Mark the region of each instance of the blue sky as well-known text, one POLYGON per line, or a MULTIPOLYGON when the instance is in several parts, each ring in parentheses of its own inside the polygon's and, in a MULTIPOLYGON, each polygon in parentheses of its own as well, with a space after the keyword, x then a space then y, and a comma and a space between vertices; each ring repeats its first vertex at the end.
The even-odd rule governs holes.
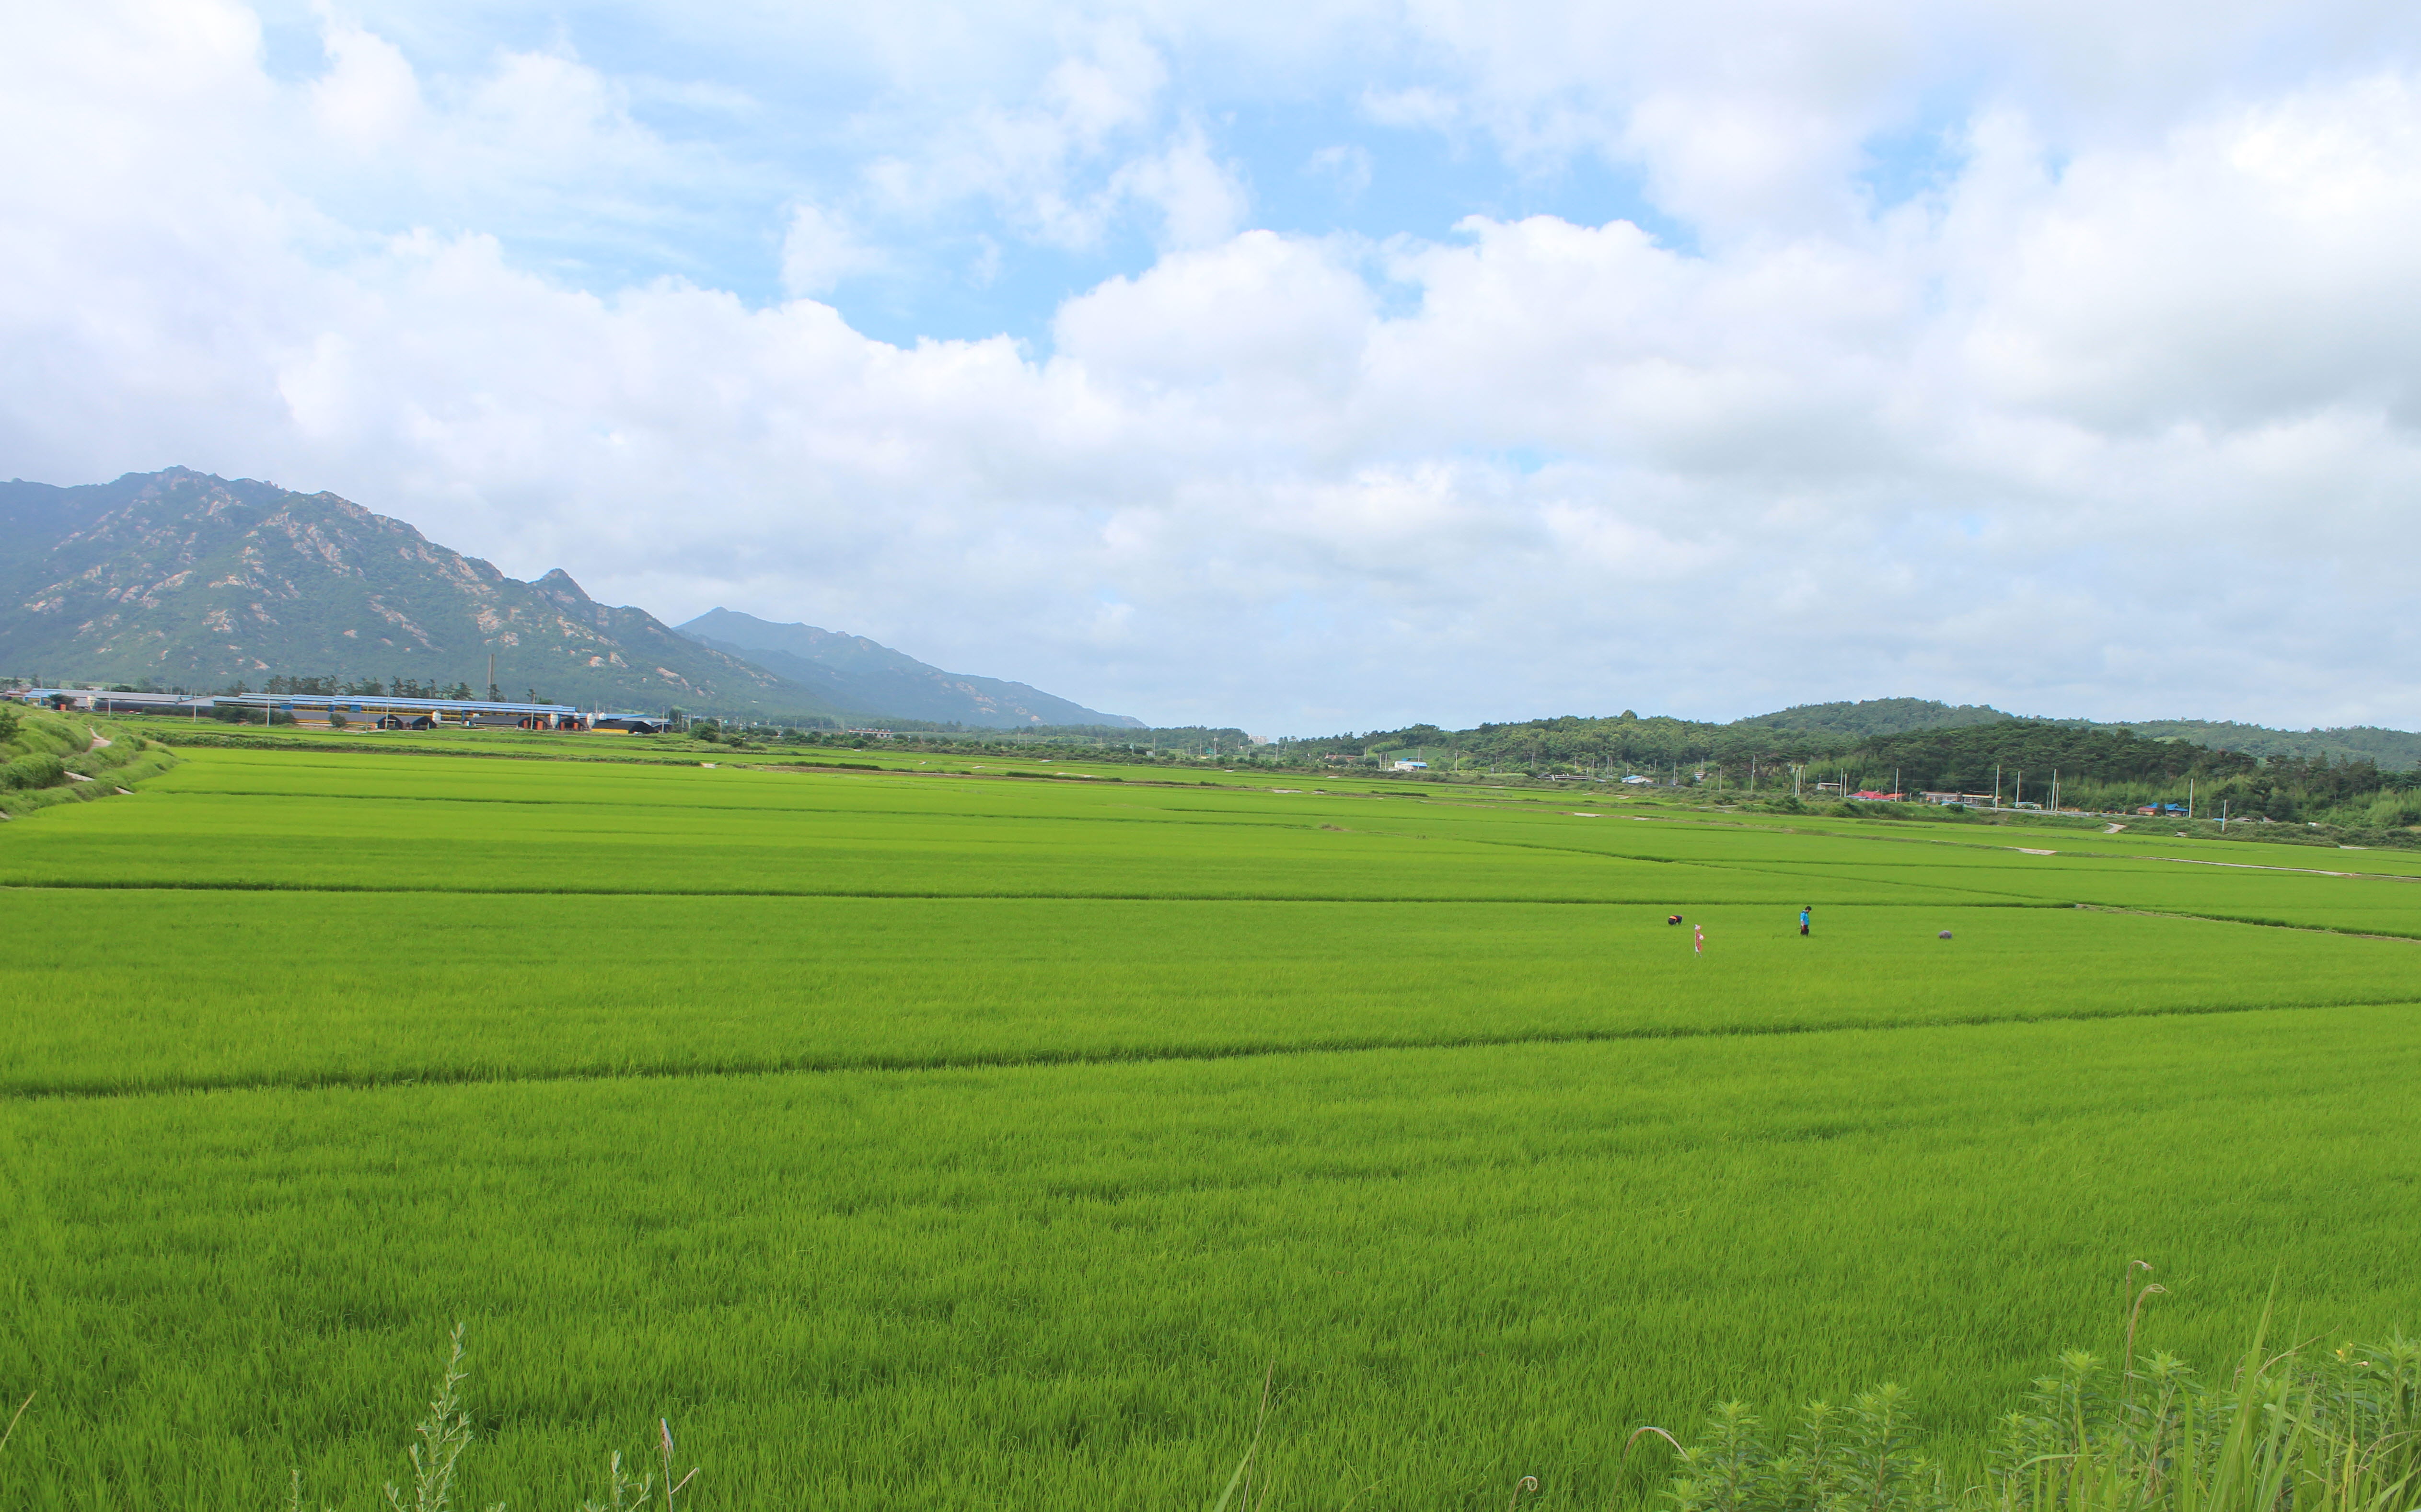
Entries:
POLYGON ((1167 723, 1242 723, 1265 734, 1634 708, 1724 718, 1816 699, 1909 694, 2096 717, 2224 716, 2287 724, 2421 723, 2400 563, 2416 548, 2421 325, 2421 12, 2370 0, 1808 6, 1378 0, 890 7, 101 0, 25 17, 0 66, 0 171, 16 210, 0 244, 0 472, 68 483, 174 463, 339 491, 526 577, 561 565, 597 594, 679 620, 715 604, 872 635, 921 657, 1167 723))
MULTIPOLYGON (((1107 278, 1148 269, 1163 245, 1148 211, 1131 206, 1080 243, 1037 235, 1004 205, 972 194, 909 208, 882 205, 865 183, 871 162, 916 151, 939 102, 910 97, 871 60, 821 53, 789 28, 702 36, 680 17, 633 8, 520 11, 397 6, 350 8, 345 17, 398 46, 434 92, 473 87, 503 50, 570 56, 622 85, 631 118, 714 171, 641 200, 516 206, 435 182, 408 195, 370 183, 349 208, 352 224, 397 231, 423 226, 499 235, 518 257, 563 281, 600 290, 669 275, 707 285, 763 304, 785 299, 783 234, 790 207, 804 202, 847 212, 882 258, 820 291, 862 332, 893 342, 1009 334, 1047 351, 1056 306, 1107 278)), ((1447 239, 1464 218, 1551 215, 1586 225, 1627 219, 1686 249, 1693 232, 1644 195, 1640 170, 1590 148, 1528 152, 1517 163, 1492 132, 1390 116, 1374 97, 1454 87, 1409 44, 1386 55, 1269 75, 1236 55, 1172 56, 1147 115, 1069 164, 1073 193, 1101 195, 1125 163, 1118 150, 1176 128, 1194 128, 1242 194, 1252 226, 1308 236, 1447 239)), ((263 63, 271 76, 303 86, 328 69, 327 9, 308 7, 262 9, 263 63)), ((1874 142, 1870 185, 1893 201, 1925 185, 1941 164, 1942 125, 1920 122, 1874 142)), ((958 108, 1018 109, 1021 79, 979 67, 958 108)))

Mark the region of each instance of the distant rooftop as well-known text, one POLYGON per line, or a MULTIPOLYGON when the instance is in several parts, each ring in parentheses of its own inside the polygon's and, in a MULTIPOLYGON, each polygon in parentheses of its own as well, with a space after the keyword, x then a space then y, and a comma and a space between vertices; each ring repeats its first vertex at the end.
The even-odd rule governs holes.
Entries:
POLYGON ((96 699, 130 708, 145 707, 164 709, 267 708, 281 711, 338 709, 348 712, 427 712, 568 716, 585 712, 576 706, 541 703, 367 694, 258 694, 206 695, 117 692, 88 688, 32 688, 14 695, 38 702, 62 696, 79 701, 96 699))

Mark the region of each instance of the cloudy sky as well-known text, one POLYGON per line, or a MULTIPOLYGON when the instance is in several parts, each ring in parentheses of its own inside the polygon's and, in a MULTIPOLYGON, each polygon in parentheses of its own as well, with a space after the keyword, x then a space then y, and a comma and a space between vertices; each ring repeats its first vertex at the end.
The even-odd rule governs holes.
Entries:
POLYGON ((8 3, 0 75, 0 474, 72 484, 174 463, 345 494, 523 577, 562 565, 597 595, 679 620, 715 604, 867 634, 952 669, 1008 677, 1156 723, 1226 722, 1272 734, 1633 709, 1726 718, 1802 701, 1910 694, 2065 714, 2421 725, 2413 585, 2421 537, 2421 10, 2407 0, 1570 3, 1346 0, 1085 5, 236 3, 8 3))

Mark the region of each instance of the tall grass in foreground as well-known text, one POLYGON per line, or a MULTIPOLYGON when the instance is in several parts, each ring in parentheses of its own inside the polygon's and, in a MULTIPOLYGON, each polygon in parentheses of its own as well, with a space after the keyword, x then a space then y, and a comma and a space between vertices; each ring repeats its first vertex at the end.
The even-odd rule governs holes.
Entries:
MULTIPOLYGON (((390 1481, 382 1489, 388 1512, 453 1512, 460 1464, 473 1441, 473 1429, 460 1389, 469 1374, 465 1360, 465 1326, 458 1323, 450 1334, 448 1358, 407 1456, 412 1471, 410 1491, 390 1481)), ((659 1420, 664 1478, 629 1471, 618 1450, 608 1456, 605 1500, 583 1500, 579 1512, 646 1512, 661 1503, 664 1512, 678 1512, 676 1498, 699 1474, 696 1467, 674 1481, 675 1445, 668 1420, 659 1420)), ((305 1504, 300 1471, 291 1475, 288 1512, 304 1512, 305 1504)), ((505 1512, 505 1503, 495 1503, 485 1512, 505 1512)))
MULTIPOLYGON (((1695 1443, 1678 1448, 1680 1465, 1661 1498, 1675 1512, 2404 1512, 2421 1492, 2421 1344, 2398 1334, 2369 1347, 2267 1348, 2268 1317, 2228 1378, 2207 1381, 2177 1357, 2161 1351, 2137 1362, 2130 1346, 2117 1368, 2088 1351, 2070 1350, 2000 1423, 1980 1485, 1953 1487, 1943 1467, 1913 1453, 1908 1395, 1888 1384, 1856 1395, 1846 1407, 1808 1402, 1777 1442, 1742 1402, 1715 1406, 1695 1443)), ((1667 1439, 1661 1427, 1635 1431, 1667 1439)))
MULTIPOLYGON (((1660 1426, 1638 1427, 1630 1440, 1662 1439, 1676 1450, 1679 1467, 1657 1500, 1673 1512, 2401 1512, 2413 1504, 2421 1473, 2421 1343, 2396 1334, 2372 1348, 2299 1346, 2267 1353, 2268 1316, 2228 1379, 2208 1382, 2174 1355, 2157 1351, 2137 1364, 2130 1342, 2117 1370, 2088 1351, 2070 1349, 2001 1422, 1981 1484, 1955 1488, 1945 1467, 1916 1452, 1913 1403, 1905 1389, 1887 1383, 1854 1395, 1845 1406, 1809 1401, 1777 1440, 1742 1401, 1715 1405, 1694 1443, 1684 1446, 1660 1426)), ((459 1467, 474 1437, 460 1388, 467 1377, 463 1326, 455 1326, 445 1368, 410 1447, 411 1488, 383 1487, 388 1512, 453 1512, 459 1467)), ((674 1436, 661 1422, 662 1478, 628 1470, 618 1451, 608 1457, 604 1500, 583 1500, 578 1512, 673 1512, 699 1469, 676 1478, 674 1436)), ((1222 1490, 1209 1504, 1212 1512, 1248 1512, 1277 1501, 1263 1464, 1274 1365, 1264 1378, 1251 1440, 1222 1490)), ((1514 1484, 1508 1508, 1543 1487, 1527 1474, 1514 1484)), ((296 1473, 288 1512, 304 1512, 303 1486, 296 1473)))

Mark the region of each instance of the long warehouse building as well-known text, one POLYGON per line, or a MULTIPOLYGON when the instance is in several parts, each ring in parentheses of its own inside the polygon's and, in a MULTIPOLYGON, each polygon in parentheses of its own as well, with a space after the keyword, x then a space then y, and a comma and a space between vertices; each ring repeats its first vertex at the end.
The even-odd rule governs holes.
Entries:
POLYGON ((223 710, 254 710, 330 724, 340 714, 346 721, 387 728, 495 727, 659 733, 668 723, 662 717, 586 711, 574 706, 508 701, 340 694, 269 694, 198 695, 117 692, 97 689, 36 687, 8 694, 25 702, 103 714, 146 714, 202 718, 223 710))

